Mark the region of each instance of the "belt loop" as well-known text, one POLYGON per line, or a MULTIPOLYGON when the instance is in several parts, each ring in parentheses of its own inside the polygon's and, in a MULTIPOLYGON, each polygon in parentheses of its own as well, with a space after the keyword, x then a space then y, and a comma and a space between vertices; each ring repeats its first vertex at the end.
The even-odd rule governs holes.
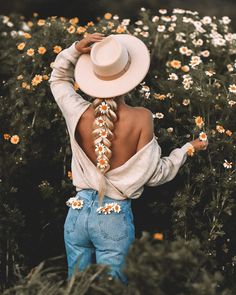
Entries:
POLYGON ((97 192, 95 189, 92 189, 92 193, 93 201, 95 199, 97 192))

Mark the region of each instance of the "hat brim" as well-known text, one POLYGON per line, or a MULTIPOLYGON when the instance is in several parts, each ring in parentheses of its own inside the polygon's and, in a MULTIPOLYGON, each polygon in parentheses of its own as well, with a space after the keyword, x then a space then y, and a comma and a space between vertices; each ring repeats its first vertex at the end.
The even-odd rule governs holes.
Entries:
POLYGON ((145 77, 149 69, 150 65, 150 54, 148 49, 146 45, 138 38, 134 36, 127 34, 114 34, 113 36, 119 40, 127 49, 130 55, 131 59, 131 63, 127 71, 121 76, 113 80, 104 80, 100 79, 94 74, 92 64, 90 57, 90 53, 80 55, 75 67, 75 73, 74 71, 75 79, 76 83, 78 83, 80 89, 85 93, 93 97, 106 98, 118 96, 126 93, 130 91, 140 83, 145 77))

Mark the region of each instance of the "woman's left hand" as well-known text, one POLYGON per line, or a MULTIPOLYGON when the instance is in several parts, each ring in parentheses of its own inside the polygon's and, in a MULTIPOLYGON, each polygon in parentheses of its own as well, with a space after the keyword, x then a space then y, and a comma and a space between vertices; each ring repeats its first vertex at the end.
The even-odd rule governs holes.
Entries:
POLYGON ((84 53, 90 53, 92 47, 88 46, 92 44, 90 43, 102 41, 105 37, 104 34, 100 33, 95 33, 91 34, 87 33, 86 37, 81 40, 80 41, 76 43, 76 48, 79 52, 84 53))

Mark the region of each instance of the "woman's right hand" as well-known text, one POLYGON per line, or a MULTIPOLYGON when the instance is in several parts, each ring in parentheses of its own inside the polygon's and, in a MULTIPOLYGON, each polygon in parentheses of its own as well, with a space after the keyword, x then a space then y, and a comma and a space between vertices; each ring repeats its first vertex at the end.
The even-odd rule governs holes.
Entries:
POLYGON ((91 49, 91 46, 90 46, 92 43, 102 41, 105 37, 103 33, 96 32, 96 33, 91 34, 87 33, 86 37, 85 37, 81 40, 76 43, 76 49, 81 53, 90 53, 91 49))
POLYGON ((198 138, 190 142, 193 146, 196 152, 197 151, 202 150, 206 150, 206 149, 208 145, 208 139, 207 141, 203 141, 198 138))

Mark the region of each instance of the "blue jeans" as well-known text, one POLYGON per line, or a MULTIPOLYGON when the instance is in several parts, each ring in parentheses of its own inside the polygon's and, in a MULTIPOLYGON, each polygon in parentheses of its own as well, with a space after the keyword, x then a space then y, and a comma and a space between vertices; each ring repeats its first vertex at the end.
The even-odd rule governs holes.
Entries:
POLYGON ((74 208, 70 207, 67 214, 64 225, 64 237, 68 267, 68 278, 71 277, 75 269, 82 270, 93 263, 109 265, 109 274, 114 278, 116 278, 126 285, 128 284, 127 277, 123 274, 122 269, 125 263, 125 258, 131 244, 135 238, 135 230, 133 220, 133 215, 131 205, 131 199, 119 200, 115 200, 105 195, 102 204, 103 207, 106 203, 116 203, 120 209, 120 211, 114 210, 107 214, 98 211, 98 191, 91 189, 84 189, 77 192, 75 199, 84 201, 82 208, 74 208))

